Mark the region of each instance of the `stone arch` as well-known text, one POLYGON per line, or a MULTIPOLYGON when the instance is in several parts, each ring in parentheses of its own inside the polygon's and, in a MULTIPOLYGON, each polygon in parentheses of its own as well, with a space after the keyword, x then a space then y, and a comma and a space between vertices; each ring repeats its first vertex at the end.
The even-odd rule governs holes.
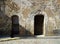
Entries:
POLYGON ((47 35, 46 34, 46 29, 47 31, 46 26, 48 21, 48 17, 46 13, 47 12, 41 11, 37 11, 39 10, 36 11, 31 13, 31 16, 30 14, 29 18, 31 22, 30 25, 31 23, 31 30, 29 30, 33 33, 31 34, 34 34, 34 16, 39 15, 43 15, 44 17, 43 30, 44 28, 43 32, 43 36, 47 35))

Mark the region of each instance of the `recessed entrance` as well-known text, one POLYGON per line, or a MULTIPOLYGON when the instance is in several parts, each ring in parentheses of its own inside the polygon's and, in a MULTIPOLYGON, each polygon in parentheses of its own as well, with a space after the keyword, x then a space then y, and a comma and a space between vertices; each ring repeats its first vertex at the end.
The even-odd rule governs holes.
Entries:
POLYGON ((14 34, 15 36, 19 34, 19 19, 17 15, 13 15, 12 18, 12 28, 11 33, 11 37, 14 37, 14 34))
POLYGON ((42 15, 36 15, 34 18, 34 35, 43 35, 43 28, 44 16, 42 15))

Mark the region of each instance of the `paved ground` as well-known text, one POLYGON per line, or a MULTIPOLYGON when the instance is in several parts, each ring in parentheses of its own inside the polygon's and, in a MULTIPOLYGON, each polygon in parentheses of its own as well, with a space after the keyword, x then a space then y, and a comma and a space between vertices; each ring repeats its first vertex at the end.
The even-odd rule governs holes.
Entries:
MULTIPOLYGON (((34 37, 30 38, 20 38, 19 40, 19 37, 15 38, 17 37, 13 38, 5 38, 6 41, 0 41, 0 44, 60 44, 60 37, 45 37, 33 38, 34 37)), ((1 38, 0 40, 2 40, 1 38)))

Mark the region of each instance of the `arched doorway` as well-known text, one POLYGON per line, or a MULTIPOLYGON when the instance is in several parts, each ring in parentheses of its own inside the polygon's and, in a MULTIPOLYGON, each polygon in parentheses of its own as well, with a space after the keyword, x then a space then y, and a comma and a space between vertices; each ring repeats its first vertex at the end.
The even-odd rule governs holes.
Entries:
POLYGON ((34 35, 43 35, 43 25, 44 19, 44 15, 36 15, 34 18, 34 35))
POLYGON ((13 37, 19 34, 19 17, 16 15, 14 15, 11 17, 12 21, 12 28, 11 33, 11 37, 13 37))

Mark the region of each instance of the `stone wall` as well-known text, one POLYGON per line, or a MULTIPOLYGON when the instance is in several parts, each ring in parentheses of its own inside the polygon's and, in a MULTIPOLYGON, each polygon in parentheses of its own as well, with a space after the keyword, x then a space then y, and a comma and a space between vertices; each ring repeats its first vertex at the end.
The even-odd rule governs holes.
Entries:
MULTIPOLYGON (((43 29, 46 30, 44 31, 44 35, 51 36, 56 34, 54 34, 53 30, 57 30, 58 29, 59 30, 60 29, 60 25, 59 25, 60 24, 60 15, 59 15, 60 14, 60 3, 59 0, 5 0, 4 2, 5 2, 5 12, 4 12, 4 16, 8 16, 6 17, 6 20, 4 19, 6 21, 8 19, 9 20, 8 23, 7 23, 3 21, 5 23, 4 25, 6 26, 6 27, 3 27, 6 28, 7 27, 8 28, 8 24, 10 24, 9 27, 10 27, 9 29, 11 30, 11 16, 13 16, 13 15, 18 15, 19 16, 19 23, 22 27, 25 27, 23 29, 22 28, 20 29, 21 32, 25 32, 23 35, 27 33, 24 31, 25 28, 27 31, 32 32, 30 34, 32 34, 33 35, 34 34, 34 17, 35 15, 40 14, 44 15, 44 26, 43 29), (39 11, 39 10, 41 10, 39 11), (7 24, 5 25, 5 24, 7 24), (8 18, 9 18, 9 19, 8 18), (9 19, 10 19, 10 20, 9 19), (7 25, 7 26, 6 26, 7 25)), ((9 30, 7 29, 7 30, 9 30)), ((0 17, 1 18, 1 17, 0 17)), ((2 21, 2 20, 1 20, 2 21)), ((0 23, 1 24, 1 23, 0 23)), ((2 28, 2 27, 1 27, 2 28)), ((29 35, 29 34, 28 35, 29 35)))

